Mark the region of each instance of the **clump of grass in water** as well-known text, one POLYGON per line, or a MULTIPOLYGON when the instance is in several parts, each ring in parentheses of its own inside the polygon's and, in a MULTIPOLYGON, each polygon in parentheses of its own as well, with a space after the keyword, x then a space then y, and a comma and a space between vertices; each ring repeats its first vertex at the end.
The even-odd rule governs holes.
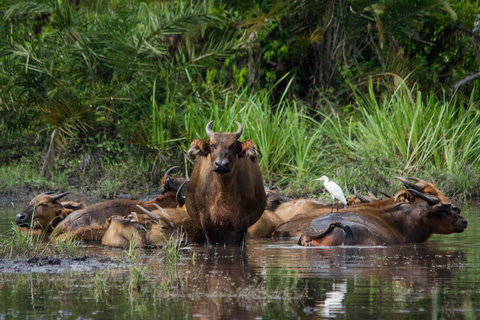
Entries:
MULTIPOLYGON (((165 255, 166 260, 172 265, 174 265, 179 262, 180 257, 181 241, 172 237, 171 236, 169 240, 163 248, 165 255)), ((184 237, 183 236, 182 234, 180 238, 184 237)))
POLYGON ((63 256, 76 256, 79 250, 79 245, 78 240, 77 242, 75 238, 59 238, 55 237, 51 241, 55 247, 57 253, 63 256))
POLYGON ((0 236, 0 240, 1 246, 0 252, 1 256, 9 258, 23 257, 27 255, 34 255, 42 250, 41 243, 43 236, 33 236, 31 232, 26 233, 21 231, 22 230, 12 223, 11 232, 8 234, 0 236))
POLYGON ((40 234, 35 234, 31 228, 28 232, 24 232, 12 222, 11 232, 5 235, 0 235, 0 256, 8 258, 17 258, 34 255, 50 255, 71 256, 75 256, 78 252, 79 247, 78 242, 74 239, 62 239, 54 238, 46 241, 48 234, 44 232, 40 234))
POLYGON ((135 298, 136 294, 140 293, 143 283, 144 285, 145 273, 148 268, 148 264, 143 266, 138 264, 136 260, 137 260, 137 256, 135 251, 136 247, 136 243, 131 238, 129 242, 129 247, 126 253, 126 257, 129 264, 129 274, 127 283, 129 295, 129 300, 132 302, 135 298))

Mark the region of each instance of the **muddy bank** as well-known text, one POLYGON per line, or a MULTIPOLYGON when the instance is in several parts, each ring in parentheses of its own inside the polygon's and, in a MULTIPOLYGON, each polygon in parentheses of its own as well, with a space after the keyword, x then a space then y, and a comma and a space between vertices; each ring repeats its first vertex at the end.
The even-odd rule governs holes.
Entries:
POLYGON ((127 268, 126 264, 120 261, 104 257, 91 257, 87 256, 70 258, 62 257, 50 257, 46 256, 42 257, 36 256, 32 256, 25 259, 0 259, 0 273, 37 273, 56 274, 66 272, 87 272, 101 270, 109 268, 127 268))

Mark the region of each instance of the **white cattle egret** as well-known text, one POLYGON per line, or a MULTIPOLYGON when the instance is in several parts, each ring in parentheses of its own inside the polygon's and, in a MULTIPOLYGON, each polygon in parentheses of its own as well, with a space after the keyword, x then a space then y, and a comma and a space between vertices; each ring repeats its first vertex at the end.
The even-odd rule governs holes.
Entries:
MULTIPOLYGON (((338 200, 346 206, 347 204, 344 194, 340 187, 334 182, 329 180, 326 176, 322 176, 322 177, 314 180, 319 181, 324 181, 324 185, 327 190, 331 195, 333 200, 335 205, 337 200, 338 200)), ((333 205, 332 207, 332 212, 333 210, 333 205)), ((337 212, 338 210, 338 205, 337 207, 337 212)))

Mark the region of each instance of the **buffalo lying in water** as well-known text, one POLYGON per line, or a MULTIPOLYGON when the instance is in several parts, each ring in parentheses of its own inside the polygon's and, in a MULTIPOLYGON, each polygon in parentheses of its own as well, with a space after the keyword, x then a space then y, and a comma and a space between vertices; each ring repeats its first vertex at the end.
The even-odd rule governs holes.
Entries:
MULTIPOLYGON (((138 247, 160 247, 164 245, 163 241, 172 237, 172 225, 183 237, 184 243, 199 243, 205 241, 203 230, 200 224, 191 219, 184 207, 172 208, 164 208, 154 205, 156 210, 147 210, 143 208, 143 214, 132 214, 126 217, 114 216, 108 219, 106 224, 107 230, 102 239, 102 244, 107 246, 128 248, 130 240, 138 247)), ((277 208, 280 203, 286 201, 285 197, 266 189, 267 197, 267 206, 260 219, 253 225, 248 228, 248 238, 265 238, 270 236, 276 225, 282 221, 273 211, 277 208)))
POLYGON ((16 224, 20 227, 24 227, 30 229, 37 229, 41 232, 46 231, 50 231, 55 227, 67 216, 72 212, 86 207, 84 202, 76 201, 64 201, 60 202, 59 200, 63 198, 69 194, 69 192, 65 192, 57 195, 52 194, 50 191, 46 193, 43 193, 36 196, 30 201, 28 206, 21 212, 16 215, 15 220, 16 224))
POLYGON ((425 242, 433 233, 446 234, 462 232, 467 226, 467 222, 460 214, 460 208, 443 195, 433 184, 416 178, 417 183, 413 183, 406 179, 397 177, 407 188, 401 191, 392 199, 381 200, 366 204, 354 210, 322 215, 312 221, 310 225, 299 239, 298 244, 305 246, 344 245, 387 245, 407 243, 425 242))
POLYGON ((106 229, 101 242, 104 245, 113 247, 128 248, 132 242, 135 247, 142 248, 146 247, 151 248, 159 248, 164 246, 170 241, 178 242, 183 241, 182 236, 177 230, 173 220, 167 215, 159 211, 155 215, 139 205, 139 209, 145 213, 139 213, 133 212, 127 216, 121 216, 115 215, 108 218, 105 225, 106 229))
POLYGON ((101 240, 106 229, 106 223, 107 219, 115 215, 120 216, 127 216, 134 212, 139 214, 143 212, 136 205, 141 205, 150 210, 154 210, 156 205, 166 208, 174 208, 178 206, 178 197, 176 189, 187 180, 183 178, 173 178, 169 176, 171 169, 169 169, 162 180, 162 194, 154 199, 143 201, 138 200, 120 199, 109 200, 91 205, 81 210, 75 211, 60 222, 53 231, 53 234, 65 238, 75 238, 81 240, 101 240))

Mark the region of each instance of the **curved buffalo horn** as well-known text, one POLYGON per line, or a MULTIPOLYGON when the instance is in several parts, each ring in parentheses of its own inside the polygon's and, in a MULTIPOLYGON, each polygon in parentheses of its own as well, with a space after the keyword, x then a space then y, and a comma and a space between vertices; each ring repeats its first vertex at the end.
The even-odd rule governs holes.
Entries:
POLYGON ((388 198, 393 198, 391 195, 382 191, 379 191, 379 193, 380 193, 387 197, 388 198))
POLYGON ((65 192, 63 193, 62 193, 58 195, 51 197, 52 201, 56 201, 64 197, 70 193, 71 192, 65 192))
POLYGON ((158 217, 154 215, 148 210, 142 206, 138 204, 135 205, 141 210, 149 217, 153 220, 155 221, 159 220, 159 217, 158 217))
POLYGON ((237 139, 240 137, 243 132, 243 128, 241 124, 237 121, 234 122, 236 123, 238 128, 237 127, 237 131, 234 134, 237 139))
POLYGON ((211 130, 211 126, 214 122, 214 120, 211 120, 206 126, 206 132, 209 138, 210 137, 214 134, 214 131, 211 130))
POLYGON ((413 189, 408 189, 407 187, 407 191, 408 191, 415 197, 422 199, 428 203, 428 204, 433 205, 437 204, 440 202, 438 198, 434 197, 429 197, 418 191, 413 189))
POLYGON ((365 186, 367 190, 368 195, 374 200, 378 200, 376 196, 370 189, 368 186, 368 185, 365 184, 365 186))
POLYGON ((397 179, 401 181, 405 186, 407 188, 415 189, 416 190, 421 192, 422 191, 422 187, 414 183, 413 183, 402 177, 395 177, 395 179, 397 179))
POLYGON ((354 193, 357 198, 363 203, 368 203, 372 201, 369 200, 365 197, 359 193, 357 192, 356 187, 354 184, 354 193))
POLYGON ((182 189, 183 189, 185 185, 189 180, 185 180, 178 189, 176 193, 176 200, 178 204, 183 205, 185 202, 185 197, 182 196, 182 189))
POLYGON ((169 225, 169 226, 174 227, 174 223, 172 219, 164 209, 155 203, 152 204, 159 210, 159 212, 160 216, 158 218, 160 219, 169 225))
POLYGON ((421 183, 419 185, 422 187, 424 187, 427 182, 424 180, 414 177, 407 177, 407 179, 415 180, 417 183, 421 183))
POLYGON ((179 168, 179 166, 174 166, 170 168, 165 172, 165 176, 167 176, 175 170, 179 168))

